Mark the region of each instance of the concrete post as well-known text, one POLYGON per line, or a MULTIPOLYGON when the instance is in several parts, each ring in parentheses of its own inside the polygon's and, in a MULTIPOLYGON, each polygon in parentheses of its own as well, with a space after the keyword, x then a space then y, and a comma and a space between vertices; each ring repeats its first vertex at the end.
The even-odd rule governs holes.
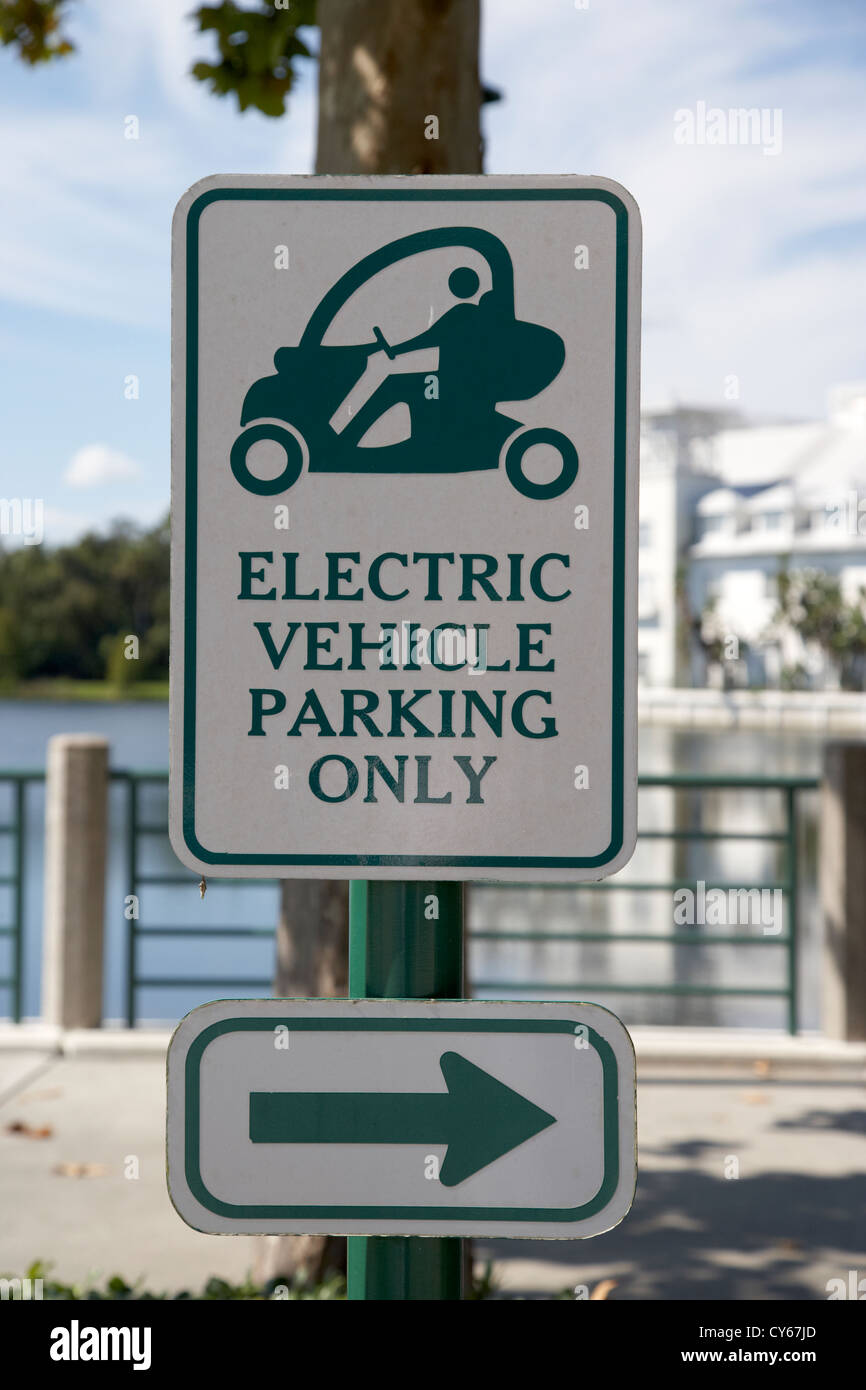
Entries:
POLYGON ((100 735, 66 734, 50 738, 47 759, 45 870, 43 937, 43 1016, 46 1021, 64 1028, 92 1028, 101 1026, 108 783, 108 740, 100 735))
POLYGON ((828 743, 825 747, 820 812, 819 865, 819 891, 824 930, 822 973, 822 1019, 824 1032, 828 1037, 856 1041, 866 1041, 866 743, 828 743))

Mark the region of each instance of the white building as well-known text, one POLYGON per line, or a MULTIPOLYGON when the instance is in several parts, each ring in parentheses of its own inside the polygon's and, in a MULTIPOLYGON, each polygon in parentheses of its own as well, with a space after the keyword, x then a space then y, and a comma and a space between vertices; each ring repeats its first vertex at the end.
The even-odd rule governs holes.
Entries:
POLYGON ((704 466, 700 451, 725 427, 732 429, 733 417, 728 411, 677 407, 643 415, 641 437, 639 588, 638 613, 639 628, 638 659, 639 680, 646 685, 666 687, 689 683, 689 651, 681 619, 685 560, 696 537, 696 508, 702 496, 718 487, 718 475, 704 466))
POLYGON ((642 681, 650 685, 700 684, 722 675, 722 666, 712 668, 688 631, 697 622, 723 645, 732 663, 725 673, 737 683, 775 686, 796 669, 815 686, 833 685, 835 675, 816 651, 806 650, 794 633, 774 628, 779 570, 820 569, 839 577, 844 597, 852 601, 866 582, 866 384, 833 388, 826 422, 747 426, 721 418, 709 411, 683 411, 645 417, 642 436, 639 667, 642 681), (736 661, 736 640, 741 644, 741 659, 736 661))

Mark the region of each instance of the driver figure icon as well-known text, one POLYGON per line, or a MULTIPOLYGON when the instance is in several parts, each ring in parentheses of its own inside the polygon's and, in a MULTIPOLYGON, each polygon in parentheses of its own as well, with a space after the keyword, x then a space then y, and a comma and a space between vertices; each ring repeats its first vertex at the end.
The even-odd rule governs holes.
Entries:
POLYGON ((563 495, 578 477, 578 455, 572 440, 558 429, 526 426, 498 410, 499 403, 533 399, 557 377, 565 361, 565 343, 553 329, 515 318, 513 265, 505 245, 489 231, 470 227, 426 229, 397 239, 361 259, 336 281, 313 312, 297 346, 278 348, 274 358, 276 374, 257 380, 247 392, 241 414, 242 430, 229 452, 232 474, 247 491, 261 495, 280 495, 297 482, 306 464, 311 473, 448 473, 503 468, 516 490, 530 499, 545 500, 563 495), (335 318, 357 292, 391 267, 440 248, 463 248, 485 262, 491 286, 485 289, 477 269, 460 263, 447 276, 450 304, 422 333, 398 343, 389 342, 381 327, 374 323, 367 342, 329 346, 324 341, 335 318), (560 458, 559 472, 550 480, 536 483, 523 469, 524 457, 535 445, 550 445, 560 458), (282 448, 286 462, 277 476, 262 479, 247 463, 251 447, 266 440, 282 448), (399 424, 398 439, 387 442, 386 422, 399 424))

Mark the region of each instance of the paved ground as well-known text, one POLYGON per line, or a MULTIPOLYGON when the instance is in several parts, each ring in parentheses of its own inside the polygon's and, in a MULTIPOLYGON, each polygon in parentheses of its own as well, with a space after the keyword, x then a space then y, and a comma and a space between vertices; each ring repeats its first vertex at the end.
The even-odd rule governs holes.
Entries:
MULTIPOLYGON (((866 1278, 866 1099, 862 1086, 783 1083, 736 1084, 645 1080, 638 1085, 639 1174, 634 1207, 617 1229, 587 1242, 522 1242, 518 1258, 505 1264, 500 1275, 503 1291, 555 1290, 582 1284, 593 1290, 605 1280, 617 1281, 609 1297, 633 1299, 825 1299, 827 1281, 856 1269, 866 1278)), ((501 1256, 507 1252, 500 1243, 476 1253, 501 1256)))
MULTIPOLYGON (((704 1080, 688 1075, 688 1067, 656 1059, 638 1067, 640 1169, 635 1207, 619 1229, 586 1242, 503 1242, 475 1248, 480 1259, 492 1256, 501 1292, 538 1297, 585 1285, 592 1292, 612 1280, 609 1297, 636 1299, 715 1298, 730 1299, 825 1298, 828 1279, 866 1275, 866 1093, 855 1069, 827 1069, 825 1081, 779 1080, 766 1062, 752 1062, 739 1080, 716 1079, 707 1063, 704 1080)), ((239 1280, 251 1266, 252 1239, 198 1235, 183 1225, 167 1199, 164 1175, 164 1060, 161 1053, 87 1052, 62 1056, 18 1049, 0 1053, 0 1273, 19 1274, 37 1257, 53 1263, 57 1277, 76 1282, 120 1273, 156 1289, 196 1288, 212 1273, 239 1280)))

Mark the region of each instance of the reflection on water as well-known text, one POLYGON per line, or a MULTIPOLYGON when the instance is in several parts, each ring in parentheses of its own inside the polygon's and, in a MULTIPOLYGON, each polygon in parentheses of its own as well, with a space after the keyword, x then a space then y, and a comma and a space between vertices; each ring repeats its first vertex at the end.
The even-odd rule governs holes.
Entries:
MULTIPOLYGON (((675 930, 673 892, 475 887, 471 890, 470 927, 518 933, 599 933, 603 941, 475 941, 470 949, 470 973, 479 994, 592 999, 611 1008, 628 1023, 785 1027, 785 1002, 781 997, 646 993, 647 986, 783 988, 786 950, 760 924, 694 926, 698 944, 676 945, 621 940, 634 932, 660 936, 675 930), (711 945, 713 936, 750 935, 758 945, 711 945)), ((158 704, 65 705, 0 701, 0 767, 43 767, 47 737, 56 732, 101 731, 112 740, 112 765, 157 770, 167 766, 167 710, 158 704)), ((137 993, 141 1020, 175 1020, 196 1005, 214 997, 266 993, 273 971, 273 939, 216 940, 159 936, 140 945, 139 972, 156 979, 205 975, 226 984, 194 988, 145 987, 137 993)), ((646 774, 672 771, 818 775, 822 741, 815 735, 742 731, 678 731, 652 726, 640 730, 640 769, 646 774)), ((621 878, 640 883, 705 881, 749 887, 782 880, 784 846, 770 841, 643 841, 621 878)), ((274 883, 212 882, 203 901, 192 873, 187 888, 145 887, 141 893, 141 927, 270 927, 276 919, 278 889, 274 883)), ((641 830, 685 827, 765 834, 785 830, 783 797, 778 793, 643 789, 640 799, 641 830)), ((815 892, 816 796, 801 793, 798 859, 800 893, 799 1014, 801 1029, 819 1027, 819 924, 815 892)), ((109 859, 105 1017, 119 1019, 124 1011, 128 924, 124 918, 126 798, 122 785, 111 792, 112 840, 109 859)), ((32 787, 28 797, 25 971, 25 1014, 38 1012, 41 945, 41 871, 44 801, 40 787, 32 787)), ((141 868, 145 873, 177 872, 178 866, 165 839, 153 836, 142 843, 141 868)), ((166 819, 165 790, 157 785, 143 792, 142 820, 153 825, 166 819)), ((8 890, 0 889, 0 921, 9 921, 8 890)), ((0 974, 6 973, 9 943, 0 941, 0 974)), ((9 805, 0 805, 0 822, 8 818, 9 805)))
MULTIPOLYGON (((676 922, 674 889, 652 892, 608 888, 518 891, 477 886, 472 889, 472 928, 519 932, 600 934, 603 941, 475 942, 469 963, 478 993, 489 996, 513 991, 519 998, 576 997, 604 1004, 629 1024, 709 1025, 786 1028, 788 1002, 781 996, 700 993, 710 989, 784 990, 787 982, 786 948, 777 938, 788 934, 788 913, 771 894, 747 904, 727 894, 721 922, 705 909, 703 925, 676 922), (661 936, 694 932, 695 944, 633 942, 630 934, 661 936), (750 944, 712 944, 715 937, 746 936, 750 944), (680 992, 647 992, 669 986, 680 992)), ((651 726, 640 729, 641 773, 698 772, 749 775, 819 775, 822 741, 813 735, 748 731, 681 731, 651 726)), ((748 890, 784 881, 786 865, 785 845, 768 840, 692 841, 639 838, 634 858, 614 882, 731 885, 748 890)), ((735 789, 698 792, 644 787, 639 798, 639 831, 690 829, 764 835, 785 832, 785 807, 782 793, 735 789)), ((800 1029, 819 1028, 819 925, 816 895, 816 793, 798 792, 798 1015, 800 1029)), ((688 917, 689 901, 680 897, 680 915, 688 917)))

